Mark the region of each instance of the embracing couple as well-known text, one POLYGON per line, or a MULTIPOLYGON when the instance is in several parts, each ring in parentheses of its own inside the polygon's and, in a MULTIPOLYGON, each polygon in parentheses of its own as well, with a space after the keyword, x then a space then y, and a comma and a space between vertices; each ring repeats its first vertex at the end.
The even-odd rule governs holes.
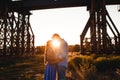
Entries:
POLYGON ((61 38, 59 34, 55 33, 54 35, 53 33, 52 39, 47 42, 45 50, 44 62, 46 66, 44 76, 44 80, 66 80, 66 70, 68 62, 68 46, 67 42, 63 39, 61 38))

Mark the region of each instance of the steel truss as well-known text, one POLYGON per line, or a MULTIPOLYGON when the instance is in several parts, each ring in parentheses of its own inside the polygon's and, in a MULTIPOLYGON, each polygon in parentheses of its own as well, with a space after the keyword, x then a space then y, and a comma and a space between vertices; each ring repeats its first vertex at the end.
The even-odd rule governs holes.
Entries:
POLYGON ((92 53, 119 53, 120 51, 120 34, 119 32, 108 13, 105 6, 106 4, 105 5, 105 0, 92 0, 88 2, 87 9, 88 9, 90 13, 90 17, 80 37, 81 43, 81 53, 83 54, 87 52, 92 53), (110 37, 110 36, 107 31, 107 27, 108 28, 110 29, 114 36, 115 37, 110 37), (90 38, 85 38, 87 32, 90 27, 90 38))
POLYGON ((30 22, 29 21, 30 15, 29 11, 25 12, 9 12, 3 13, 5 14, 1 16, 3 17, 0 17, 0 56, 8 56, 17 55, 15 56, 22 55, 30 55, 34 53, 34 36, 33 32, 31 28, 30 22))

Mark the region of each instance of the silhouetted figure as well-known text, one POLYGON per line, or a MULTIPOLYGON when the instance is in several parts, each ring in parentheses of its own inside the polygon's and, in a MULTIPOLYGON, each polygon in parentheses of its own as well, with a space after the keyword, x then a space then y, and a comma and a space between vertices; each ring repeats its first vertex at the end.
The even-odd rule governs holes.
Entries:
POLYGON ((68 46, 67 42, 63 39, 57 34, 53 34, 52 39, 53 40, 49 40, 47 43, 45 53, 45 60, 44 60, 46 65, 45 74, 44 80, 55 80, 56 78, 56 72, 58 73, 57 76, 58 76, 58 80, 66 80, 66 70, 68 62, 68 46))

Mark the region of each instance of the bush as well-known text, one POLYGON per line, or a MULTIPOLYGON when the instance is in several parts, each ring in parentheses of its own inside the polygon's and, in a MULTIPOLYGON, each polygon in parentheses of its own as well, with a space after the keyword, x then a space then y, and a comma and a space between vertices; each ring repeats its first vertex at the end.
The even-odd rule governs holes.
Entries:
POLYGON ((75 66, 77 68, 79 68, 81 63, 82 63, 82 58, 80 57, 74 57, 69 61, 68 66, 68 68, 72 69, 70 70, 75 70, 75 66))
POLYGON ((120 68, 120 58, 115 57, 117 58, 113 57, 115 58, 110 58, 100 57, 98 58, 97 58, 94 64, 99 71, 102 72, 106 71, 107 70, 115 70, 116 68, 120 68))
POLYGON ((74 57, 70 59, 68 66, 68 71, 72 73, 71 77, 73 78, 70 80, 119 80, 120 78, 120 56, 108 55, 110 56, 106 55, 98 55, 100 56, 96 55, 86 56, 87 55, 83 56, 82 55, 80 56, 74 57))
POLYGON ((93 80, 96 76, 95 77, 96 67, 95 66, 91 64, 91 59, 89 57, 85 57, 81 56, 80 57, 76 57, 72 58, 69 62, 68 69, 69 67, 69 72, 70 70, 73 74, 72 73, 72 78, 74 75, 74 80, 76 79, 85 80, 93 80))

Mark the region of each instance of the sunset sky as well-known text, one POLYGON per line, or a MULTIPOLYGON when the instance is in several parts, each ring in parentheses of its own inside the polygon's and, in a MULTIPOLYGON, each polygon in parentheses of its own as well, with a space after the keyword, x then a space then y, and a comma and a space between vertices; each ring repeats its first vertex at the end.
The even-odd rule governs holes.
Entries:
MULTIPOLYGON (((30 18, 31 27, 32 27, 35 37, 35 46, 38 46, 45 45, 47 40, 51 39, 52 34, 57 33, 68 42, 69 45, 80 44, 80 35, 82 32, 86 24, 89 17, 89 14, 87 10, 86 12, 86 7, 73 7, 69 8, 59 8, 53 9, 37 10, 31 11, 32 14, 30 18)), ((118 12, 118 6, 107 6, 107 9, 110 15, 118 29, 120 32, 120 12, 118 12)))

